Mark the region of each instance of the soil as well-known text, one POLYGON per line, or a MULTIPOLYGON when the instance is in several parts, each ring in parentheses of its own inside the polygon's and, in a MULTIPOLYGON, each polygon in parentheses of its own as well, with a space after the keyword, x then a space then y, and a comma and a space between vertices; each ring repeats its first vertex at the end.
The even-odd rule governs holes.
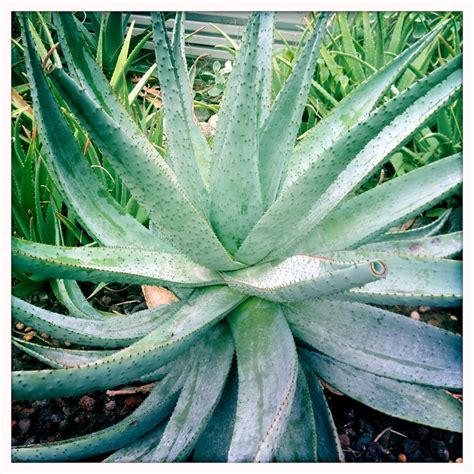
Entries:
MULTIPOLYGON (((326 387, 325 391, 333 414, 346 462, 462 462, 462 435, 400 420, 378 412, 326 387)), ((104 390, 77 397, 15 402, 12 408, 12 446, 27 445, 68 439, 103 429, 118 422, 135 410, 146 397, 147 393, 108 395, 104 390)), ((91 300, 96 308, 124 314, 144 309, 145 305, 140 287, 109 285, 91 300)), ((437 308, 403 308, 391 307, 390 310, 399 312, 457 333, 461 333, 462 323, 461 309, 444 310, 437 308)), ((47 368, 44 364, 13 347, 12 360, 14 370, 27 370, 47 368)), ((53 311, 64 312, 59 305, 50 303, 55 298, 36 296, 33 302, 40 306, 46 306, 53 311)), ((43 334, 37 334, 33 337, 32 342, 47 342, 58 347, 61 343, 43 334)), ((25 328, 19 329, 13 326, 13 333, 18 337, 25 334, 25 328)), ((91 294, 93 286, 83 285, 84 294, 91 294)), ((99 462, 108 455, 102 455, 85 461, 99 462)), ((69 344, 69 348, 80 347, 69 344)))

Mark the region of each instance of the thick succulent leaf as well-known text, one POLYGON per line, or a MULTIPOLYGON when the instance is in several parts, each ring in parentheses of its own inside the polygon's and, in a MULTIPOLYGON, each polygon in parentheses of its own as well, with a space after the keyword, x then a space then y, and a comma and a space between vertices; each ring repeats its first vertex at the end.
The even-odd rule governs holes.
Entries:
POLYGON ((334 145, 338 139, 352 127, 366 119, 378 101, 394 81, 413 60, 439 33, 445 25, 440 26, 428 33, 383 68, 374 74, 366 81, 345 97, 333 111, 313 128, 296 146, 290 160, 283 190, 287 189, 303 171, 316 161, 323 151, 334 145))
POLYGON ((457 389, 462 387, 462 352, 461 337, 439 328, 411 318, 364 304, 331 299, 296 303, 284 306, 284 313, 294 335, 317 350, 337 360, 366 371, 386 377, 408 382, 457 389))
POLYGON ((211 221, 221 241, 231 253, 235 253, 251 229, 261 216, 263 212, 258 166, 259 145, 258 140, 259 119, 257 93, 263 85, 263 77, 257 73, 256 63, 259 46, 257 41, 262 29, 268 28, 268 13, 255 13, 250 17, 232 73, 228 81, 220 110, 212 156, 211 181, 211 221))
POLYGON ((328 21, 330 17, 330 13, 322 12, 313 30, 309 36, 297 59, 292 71, 284 87, 280 91, 260 132, 259 149, 259 171, 264 209, 268 208, 275 198, 279 188, 283 172, 286 168, 286 163, 294 147, 303 112, 306 105, 321 44, 325 34, 328 21))
POLYGON ((12 314, 13 318, 33 327, 54 337, 81 345, 113 348, 127 346, 148 334, 173 316, 184 304, 178 303, 168 305, 163 305, 153 309, 142 311, 123 317, 118 316, 102 321, 80 319, 52 312, 35 306, 16 297, 12 297, 12 314))
POLYGON ((115 425, 97 432, 63 441, 49 443, 42 445, 12 448, 12 459, 17 462, 36 462, 69 461, 82 459, 117 449, 134 441, 149 431, 161 421, 170 413, 189 372, 189 363, 186 358, 182 363, 173 370, 163 381, 159 382, 147 398, 136 411, 115 425))
POLYGON ((308 167, 286 191, 281 194, 250 233, 235 256, 244 263, 254 263, 265 257, 269 259, 294 254, 292 247, 295 242, 301 240, 351 192, 380 167, 386 159, 438 110, 447 103, 460 88, 462 76, 458 57, 421 80, 404 93, 397 96, 381 107, 364 121, 353 128, 320 156, 317 162, 308 167), (267 239, 270 234, 276 238, 267 239))
POLYGON ((173 40, 175 44, 173 48, 166 32, 165 18, 163 14, 152 12, 152 20, 156 60, 160 84, 160 88, 166 120, 165 124, 167 141, 167 160, 191 199, 200 209, 203 213, 208 214, 208 195, 205 182, 208 178, 210 163, 210 150, 205 139, 197 125, 193 122, 191 88, 180 44, 180 39, 184 33, 182 24, 183 14, 179 13, 175 21, 175 27, 173 40))
POLYGON ((12 338, 12 344, 19 349, 42 362, 54 368, 59 368, 76 367, 97 361, 102 358, 109 356, 116 351, 106 350, 85 350, 65 349, 54 347, 41 345, 25 341, 18 338, 12 338))
POLYGON ((194 446, 198 437, 204 429, 206 424, 219 400, 231 366, 234 350, 231 334, 226 324, 221 323, 210 331, 196 350, 193 364, 189 375, 184 385, 173 413, 167 425, 163 438, 151 456, 151 462, 166 462, 183 461, 187 458, 194 446))
POLYGON ((56 297, 66 308, 72 317, 73 316, 82 319, 89 319, 101 321, 109 317, 116 317, 116 314, 102 311, 95 309, 89 302, 84 295, 78 284, 75 280, 69 280, 53 279, 49 281, 56 297))
POLYGON ((142 437, 116 451, 101 462, 111 463, 150 462, 150 457, 162 438, 167 424, 167 420, 164 421, 155 428, 142 437))
POLYGON ((339 292, 355 287, 364 285, 369 282, 382 278, 386 275, 386 268, 382 260, 370 260, 355 262, 335 260, 322 257, 303 255, 297 255, 279 262, 271 262, 228 273, 222 275, 229 286, 243 293, 261 297, 265 299, 282 302, 301 300, 339 292))
POLYGON ((358 401, 386 414, 417 423, 454 432, 462 432, 462 404, 445 390, 399 381, 372 374, 335 360, 322 354, 301 349, 301 352, 312 369, 323 379, 338 390, 358 401))
POLYGON ((237 371, 234 365, 229 375, 220 400, 213 413, 205 429, 199 438, 194 449, 193 462, 227 462, 229 449, 231 441, 234 426, 237 403, 238 391, 238 380, 237 371))
POLYGON ((168 284, 188 287, 207 286, 217 284, 222 281, 219 275, 213 271, 193 263, 182 255, 157 252, 136 248, 104 247, 66 247, 42 244, 13 238, 12 242, 13 258, 13 263, 16 269, 39 276, 72 279, 81 281, 112 282, 157 285, 168 284))
POLYGON ((296 390, 286 430, 281 440, 275 456, 278 462, 317 462, 317 444, 316 429, 312 403, 310 392, 303 369, 300 364, 298 375, 296 390))
POLYGON ((257 123, 260 128, 270 113, 272 85, 272 67, 273 45, 273 30, 274 12, 266 12, 266 14, 261 16, 261 27, 258 36, 258 46, 257 57, 255 65, 257 69, 256 73, 257 77, 256 81, 258 89, 257 92, 257 123))
POLYGON ((413 306, 426 305, 446 307, 451 306, 460 306, 462 302, 462 262, 448 259, 436 259, 424 257, 416 257, 396 256, 374 252, 344 251, 327 254, 330 258, 353 259, 362 259, 379 258, 384 260, 388 269, 387 275, 385 279, 370 283, 360 288, 354 288, 339 295, 341 299, 371 304, 394 305, 408 305, 413 306))
POLYGON ((121 126, 114 116, 108 115, 99 101, 68 76, 61 70, 56 69, 51 74, 51 79, 63 98, 119 175, 137 201, 148 214, 164 238, 173 243, 174 247, 198 263, 223 270, 232 270, 242 266, 234 262, 217 238, 204 214, 196 208, 183 189, 173 171, 158 153, 151 143, 147 141, 138 129, 132 130, 121 126))
POLYGON ((166 320, 148 335, 126 348, 98 361, 79 368, 13 372, 13 399, 38 399, 50 397, 72 396, 99 389, 108 388, 134 380, 168 363, 186 350, 211 327, 246 298, 225 287, 198 290, 184 306, 170 319, 166 320))
POLYGON ((409 240, 392 240, 367 244, 360 247, 356 250, 361 251, 388 253, 394 255, 402 255, 441 258, 450 258, 459 254, 462 250, 463 233, 461 231, 436 236, 432 236, 409 240))
POLYGON ((160 245, 160 240, 131 216, 124 211, 102 185, 85 158, 52 93, 50 86, 47 82, 35 51, 28 29, 21 18, 23 41, 25 45, 25 58, 35 114, 47 164, 59 184, 68 205, 77 214, 87 231, 103 244, 112 245, 137 245, 149 248, 162 248, 168 251, 173 248, 168 245, 160 245))
POLYGON ((316 424, 317 446, 317 454, 319 462, 344 462, 344 455, 340 443, 336 427, 321 385, 314 373, 305 363, 303 365, 309 390, 316 424))
POLYGON ((452 209, 446 209, 443 214, 432 222, 424 226, 404 231, 390 231, 375 238, 371 239, 370 243, 381 242, 388 242, 393 240, 397 241, 408 240, 415 240, 435 235, 442 230, 452 212, 452 209))
POLYGON ((348 200, 332 213, 317 226, 312 229, 310 234, 296 246, 295 250, 302 252, 320 253, 335 250, 358 247, 372 237, 379 235, 391 227, 401 223, 431 207, 436 203, 454 193, 462 181, 462 162, 460 154, 442 159, 399 177, 393 179, 348 200))
POLYGON ((272 460, 288 422, 296 386, 298 363, 294 342, 291 332, 278 304, 256 298, 252 298, 240 306, 228 317, 237 355, 239 384, 237 407, 233 434, 227 459, 232 462, 268 462, 272 460))

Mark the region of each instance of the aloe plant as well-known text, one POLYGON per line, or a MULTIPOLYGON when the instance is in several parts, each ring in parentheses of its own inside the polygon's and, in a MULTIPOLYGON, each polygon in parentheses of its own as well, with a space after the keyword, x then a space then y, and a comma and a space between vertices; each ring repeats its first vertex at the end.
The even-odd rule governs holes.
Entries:
POLYGON ((320 380, 380 412, 446 430, 461 431, 461 403, 450 393, 461 390, 461 336, 383 309, 376 305, 459 306, 462 300, 461 262, 452 258, 461 252, 461 232, 439 234, 448 214, 421 228, 402 232, 394 228, 456 192, 461 184, 461 155, 449 156, 361 193, 359 186, 457 94, 462 83, 461 57, 452 59, 381 106, 378 99, 442 30, 442 24, 418 40, 351 93, 295 147, 295 140, 330 14, 320 14, 283 88, 272 103, 270 94, 273 17, 269 12, 251 15, 222 102, 214 145, 210 147, 193 121, 192 101, 183 50, 183 15, 177 15, 172 40, 168 39, 162 14, 151 15, 165 119, 167 151, 164 158, 138 129, 86 48, 71 14, 53 14, 68 73, 62 68, 41 67, 25 18, 22 27, 34 111, 48 167, 60 184, 64 199, 96 242, 94 246, 70 247, 13 239, 13 266, 21 272, 62 282, 59 294, 70 315, 57 314, 13 297, 13 317, 54 336, 92 349, 63 350, 14 340, 15 344, 52 368, 13 373, 13 397, 17 400, 72 396, 136 381, 158 381, 143 404, 129 418, 98 432, 60 442, 13 448, 14 461, 66 461, 114 452, 105 461, 253 461, 340 461, 344 459, 320 380), (97 311, 84 299, 78 281, 111 282, 162 285, 176 292, 180 301, 123 317, 97 311), (85 161, 65 116, 67 106, 149 216, 150 226, 141 225, 114 200, 85 161))

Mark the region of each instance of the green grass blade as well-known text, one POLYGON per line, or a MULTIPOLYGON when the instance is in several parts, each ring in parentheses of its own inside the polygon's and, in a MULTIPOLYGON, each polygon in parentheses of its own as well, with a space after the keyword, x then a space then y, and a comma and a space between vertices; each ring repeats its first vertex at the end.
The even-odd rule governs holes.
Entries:
POLYGON ((298 367, 296 352, 293 338, 280 309, 279 305, 253 297, 228 316, 237 355, 239 380, 237 408, 234 429, 227 460, 234 462, 252 461, 265 462, 271 461, 287 425, 295 392, 298 367))

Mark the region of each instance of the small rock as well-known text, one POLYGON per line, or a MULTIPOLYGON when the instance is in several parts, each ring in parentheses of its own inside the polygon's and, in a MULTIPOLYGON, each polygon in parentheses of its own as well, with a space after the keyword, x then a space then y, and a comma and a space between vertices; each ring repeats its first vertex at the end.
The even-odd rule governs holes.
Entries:
POLYGON ((419 320, 420 318, 420 314, 416 311, 412 311, 410 315, 411 318, 415 320, 419 320))
POLYGON ((19 429, 21 434, 26 434, 30 428, 31 426, 31 420, 28 418, 24 418, 18 422, 18 429, 19 429))
POLYGON ((137 407, 141 404, 142 400, 140 397, 133 396, 131 397, 127 397, 124 401, 124 405, 125 407, 133 409, 137 407))
POLYGON ((458 321, 458 317, 454 315, 450 315, 450 319, 454 321, 458 321))
POLYGON ((23 330, 27 333, 33 330, 33 328, 28 326, 29 327, 27 327, 23 330))
POLYGON ((455 463, 461 463, 463 462, 463 458, 461 457, 457 458, 456 457, 455 463))
POLYGON ((23 336, 23 339, 28 342, 32 340, 35 336, 37 334, 33 331, 31 331, 29 332, 23 336))
POLYGON ((422 441, 426 440, 430 433, 430 429, 424 426, 419 426, 418 425, 416 435, 417 433, 417 438, 422 441))
POLYGON ((420 445, 419 441, 410 439, 404 439, 402 442, 402 448, 404 453, 408 455, 414 453, 420 446, 420 445))
POLYGON ((73 410, 68 406, 67 405, 62 407, 62 412, 63 410, 64 415, 69 416, 71 416, 73 414, 73 410))
POLYGON ((15 417, 19 419, 28 418, 36 412, 35 408, 32 408, 24 407, 18 410, 15 410, 15 417))
POLYGON ((350 448, 350 444, 351 445, 349 436, 345 433, 339 433, 338 435, 339 439, 342 449, 349 448, 350 448))
POLYGON ((414 462, 418 462, 423 461, 425 457, 420 449, 418 449, 413 453, 408 456, 409 461, 414 462))
POLYGON ((36 409, 42 409, 49 405, 49 401, 47 400, 37 400, 32 403, 32 407, 36 409))
POLYGON ((18 322, 17 324, 16 322, 15 328, 20 331, 24 330, 25 326, 22 322, 18 322))
POLYGON ((25 440, 24 445, 29 445, 36 444, 37 442, 37 437, 35 436, 31 436, 25 440))
POLYGON ((366 451, 365 457, 367 461, 376 462, 380 462, 382 459, 384 455, 389 454, 389 451, 385 450, 379 443, 375 442, 372 442, 368 444, 366 451))
POLYGON ((80 398, 79 402, 79 406, 86 411, 90 413, 94 410, 95 404, 95 399, 86 395, 85 395, 80 398))
POLYGON ((71 347, 72 345, 72 343, 68 341, 65 341, 64 344, 66 347, 71 347))
POLYGON ((41 332, 41 337, 44 339, 48 339, 49 337, 49 335, 48 334, 43 332, 42 334, 41 332))
POLYGON ((431 310, 431 307, 429 306, 420 306, 419 309, 420 312, 423 313, 427 312, 431 310))
POLYGON ((61 415, 57 414, 53 414, 51 417, 51 422, 54 423, 60 423, 63 418, 61 415))
POLYGON ((354 449, 359 451, 363 451, 367 445, 371 441, 372 437, 371 433, 364 432, 354 444, 354 449))
POLYGON ((58 429, 60 433, 63 433, 67 431, 68 429, 70 424, 68 420, 66 419, 64 419, 59 422, 59 424, 58 429))
POLYGON ((12 447, 21 445, 22 443, 16 438, 12 437, 11 440, 11 445, 12 447))
POLYGON ((115 410, 116 406, 116 404, 115 400, 110 400, 105 403, 105 408, 107 411, 111 411, 115 410))
POLYGON ((407 461, 407 458, 405 454, 401 453, 398 456, 398 460, 399 462, 403 462, 403 463, 407 461))
POLYGON ((430 447, 431 451, 435 454, 436 458, 440 460, 441 461, 445 461, 445 462, 449 460, 449 452, 444 442, 435 439, 431 439, 430 443, 430 447))

